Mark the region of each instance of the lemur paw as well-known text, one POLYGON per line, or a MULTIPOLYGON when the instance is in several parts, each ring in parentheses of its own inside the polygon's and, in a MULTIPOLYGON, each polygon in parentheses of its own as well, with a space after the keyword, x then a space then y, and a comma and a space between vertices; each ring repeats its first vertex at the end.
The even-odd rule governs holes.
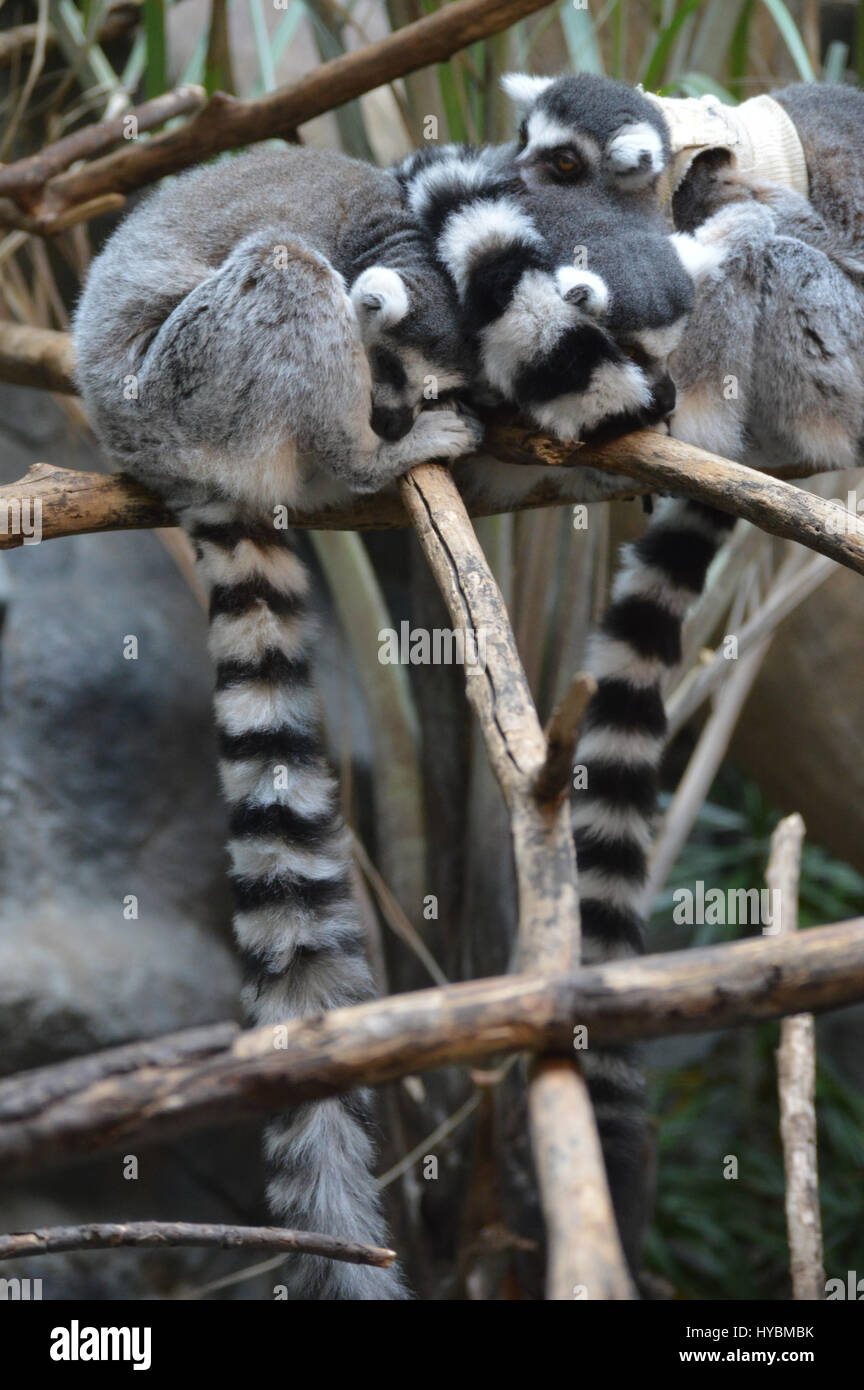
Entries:
POLYGON ((418 461, 447 458, 455 459, 476 451, 483 439, 483 426, 474 416, 447 408, 426 410, 419 415, 409 437, 410 443, 418 461))

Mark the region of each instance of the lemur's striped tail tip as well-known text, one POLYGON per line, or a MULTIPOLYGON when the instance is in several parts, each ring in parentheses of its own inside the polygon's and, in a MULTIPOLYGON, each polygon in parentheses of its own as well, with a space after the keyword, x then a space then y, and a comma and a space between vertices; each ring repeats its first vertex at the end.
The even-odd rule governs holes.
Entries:
MULTIPOLYGON (((312 627, 305 602, 310 579, 287 534, 264 517, 251 517, 227 503, 187 509, 181 518, 196 548, 200 572, 210 595, 210 651, 216 674, 214 706, 223 790, 230 811, 230 875, 235 893, 234 935, 246 972, 244 1002, 250 1024, 271 1024, 365 1001, 374 995, 364 932, 352 893, 350 847, 339 809, 338 787, 327 762, 311 680, 312 627)), ((288 1227, 381 1247, 389 1243, 373 1168, 375 1157, 371 1095, 364 1090, 302 1105, 267 1129, 266 1151, 271 1177, 268 1194, 275 1217, 288 1227)), ((289 1256, 279 1278, 295 1300, 389 1300, 409 1297, 398 1271, 303 1255, 289 1256)))

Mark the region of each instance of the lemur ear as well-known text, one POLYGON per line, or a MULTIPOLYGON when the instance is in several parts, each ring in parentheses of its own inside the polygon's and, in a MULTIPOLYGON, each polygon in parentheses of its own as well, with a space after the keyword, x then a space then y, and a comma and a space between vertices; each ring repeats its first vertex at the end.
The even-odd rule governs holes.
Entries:
POLYGON ((358 316, 374 319, 376 327, 382 329, 394 326, 408 314, 410 306, 407 288, 399 273, 389 267, 373 266, 363 272, 352 284, 350 292, 351 301, 358 316))
POLYGON ((502 75, 501 86, 505 93, 519 106, 527 107, 533 104, 537 99, 554 81, 553 77, 543 76, 534 76, 515 72, 502 75))
POLYGON ((724 260, 726 249, 723 244, 715 242, 705 244, 690 233, 673 233, 670 240, 685 270, 695 286, 699 286, 717 270, 724 260))

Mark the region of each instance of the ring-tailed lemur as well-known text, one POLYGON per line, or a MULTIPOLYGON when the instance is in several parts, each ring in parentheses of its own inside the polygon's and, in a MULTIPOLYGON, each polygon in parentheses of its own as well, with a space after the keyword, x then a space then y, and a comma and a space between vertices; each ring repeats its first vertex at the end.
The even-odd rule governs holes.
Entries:
MULTIPOLYGON (((687 442, 762 467, 792 458, 819 467, 853 465, 864 458, 864 270, 857 258, 864 246, 864 95, 849 89, 794 87, 775 95, 796 126, 806 156, 811 197, 734 172, 726 152, 690 161, 672 202, 676 224, 706 256, 687 327, 668 364, 679 394, 669 431, 687 442)), ((625 549, 611 602, 589 662, 600 683, 588 710, 575 760, 586 768, 586 786, 573 803, 586 960, 600 960, 641 949, 648 847, 665 736, 664 679, 679 658, 683 615, 702 589, 709 565, 733 526, 733 518, 693 502, 671 499, 661 502, 643 538, 625 549)), ((652 228, 662 217, 656 191, 673 151, 660 110, 641 94, 592 76, 531 79, 514 74, 504 85, 525 109, 517 161, 530 196, 552 189, 578 229, 585 187, 600 176, 611 197, 631 203, 652 228)), ((608 1084, 593 1087, 619 1220, 634 1214, 640 1189, 638 1076, 613 1058, 594 1058, 594 1067, 608 1084)))
POLYGON ((650 231, 630 214, 625 237, 618 212, 598 184, 583 190, 578 219, 569 218, 570 205, 550 189, 525 190, 517 176, 513 147, 446 147, 413 156, 398 168, 410 207, 434 240, 441 263, 451 274, 476 345, 483 388, 517 406, 541 427, 563 439, 597 439, 665 419, 675 402, 665 363, 683 328, 692 300, 696 244, 687 236, 677 245, 664 231, 650 231), (573 266, 577 242, 581 244, 587 263, 573 266))
MULTIPOLYGON (((231 875, 236 895, 235 936, 247 970, 245 1001, 250 1022, 266 1024, 367 999, 373 991, 361 923, 352 898, 349 847, 310 689, 310 626, 306 609, 308 574, 273 514, 282 505, 315 508, 383 485, 418 462, 464 455, 479 442, 479 426, 452 409, 420 410, 430 381, 441 394, 462 385, 467 359, 451 289, 404 209, 399 186, 390 176, 340 155, 291 149, 246 156, 186 175, 154 194, 120 226, 92 267, 75 319, 79 386, 96 433, 114 459, 164 498, 192 539, 210 599, 210 650, 216 671, 215 711, 223 788, 230 810, 231 875)), ((387 1244, 374 1178, 369 1094, 364 1091, 300 1107, 268 1128, 269 1200, 285 1224, 377 1245, 387 1244)), ((394 1299, 407 1296, 398 1271, 292 1256, 288 1288, 297 1299, 394 1299)))

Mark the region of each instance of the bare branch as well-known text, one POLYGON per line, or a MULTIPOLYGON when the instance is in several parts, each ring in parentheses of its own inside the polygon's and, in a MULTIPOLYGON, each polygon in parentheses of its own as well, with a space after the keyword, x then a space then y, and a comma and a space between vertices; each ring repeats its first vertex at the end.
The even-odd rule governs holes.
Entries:
MULTIPOLYGON (((489 759, 509 808, 519 895, 520 967, 525 972, 568 972, 579 960, 579 913, 575 858, 569 816, 564 799, 539 801, 534 791, 548 764, 549 754, 518 655, 504 602, 451 477, 438 464, 415 467, 401 482, 402 497, 456 628, 485 638, 485 663, 476 669, 466 665, 466 692, 479 720, 489 759)), ((593 1298, 628 1299, 632 1291, 609 1194, 603 1158, 587 1088, 573 1061, 540 1059, 528 1082, 531 1129, 550 1247, 547 1298, 572 1299, 575 1286, 589 1286, 593 1298)))
MULTIPOLYGON (((503 30, 545 6, 547 0, 458 0, 358 51, 342 55, 313 69, 295 84, 258 99, 240 100, 218 93, 185 125, 145 141, 136 142, 72 171, 58 175, 45 184, 38 202, 29 199, 24 222, 28 230, 50 235, 58 229, 57 217, 77 205, 90 203, 106 194, 124 194, 225 151, 294 132, 297 127, 366 93, 427 66, 444 61, 475 42, 503 30)), ((23 225, 8 206, 3 219, 10 226, 23 225)))
POLYGON ((76 161, 101 154, 124 141, 155 128, 174 118, 200 109, 207 99, 204 87, 187 85, 161 95, 110 120, 90 124, 45 147, 36 154, 0 168, 0 197, 11 197, 26 206, 30 199, 35 197, 48 180, 67 169, 76 161), (134 121, 135 136, 127 135, 130 120, 134 121))
MULTIPOLYGON (((786 1179, 785 1203, 794 1300, 819 1301, 826 1296, 819 1197, 815 1097, 815 1024, 811 1013, 801 1013, 783 1019, 777 1059, 781 1133, 786 1179)), ((766 877, 767 886, 777 894, 780 933, 794 933, 797 929, 799 876, 805 829, 801 815, 794 814, 781 821, 773 833, 766 877)))
POLYGON ((572 765, 581 724, 588 704, 596 690, 596 680, 588 673, 579 673, 574 679, 570 687, 555 707, 546 727, 547 752, 545 760, 534 785, 534 795, 540 803, 556 804, 562 800, 568 792, 572 775, 572 765))
POLYGON ((588 1026, 593 1045, 731 1027, 809 1009, 816 1012, 864 999, 864 918, 784 937, 755 939, 585 968, 566 977, 492 979, 415 992, 243 1033, 230 1023, 187 1031, 34 1070, 0 1082, 0 1172, 29 1171, 209 1127, 228 1125, 369 1084, 376 1085, 415 1072, 512 1051, 555 1050, 571 1056, 574 1023, 588 1026))
POLYGON ((255 1227, 177 1222, 146 1221, 125 1223, 94 1223, 75 1226, 46 1228, 0 1236, 0 1259, 23 1258, 58 1252, 126 1247, 157 1248, 189 1246, 231 1249, 269 1249, 322 1256, 339 1261, 387 1268, 396 1257, 392 1250, 343 1241, 330 1236, 273 1227, 255 1227))

